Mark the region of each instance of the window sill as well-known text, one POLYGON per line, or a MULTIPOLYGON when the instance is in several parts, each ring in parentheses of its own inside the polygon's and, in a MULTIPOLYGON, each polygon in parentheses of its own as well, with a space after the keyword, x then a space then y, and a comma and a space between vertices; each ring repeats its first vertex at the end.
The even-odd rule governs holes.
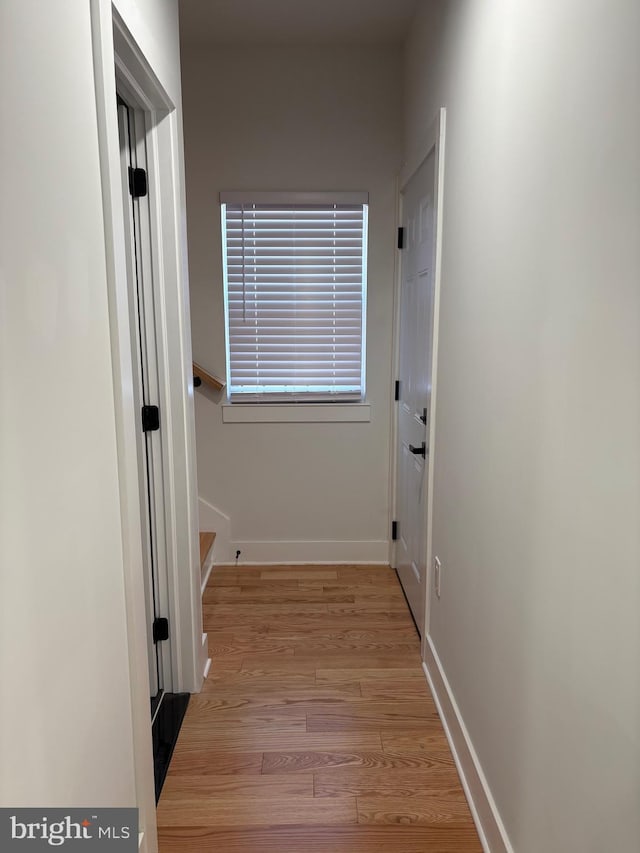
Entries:
POLYGON ((291 404, 286 403, 276 404, 253 404, 247 403, 231 404, 227 403, 222 405, 222 419, 224 423, 337 423, 370 422, 370 404, 364 403, 319 403, 309 404, 305 403, 291 404))

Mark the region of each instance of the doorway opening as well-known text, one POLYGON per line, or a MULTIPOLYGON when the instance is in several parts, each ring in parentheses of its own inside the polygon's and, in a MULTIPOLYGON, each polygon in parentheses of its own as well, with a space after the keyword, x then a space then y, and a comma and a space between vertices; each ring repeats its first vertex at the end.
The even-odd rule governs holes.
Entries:
POLYGON ((90 0, 106 259, 123 558, 123 591, 126 610, 136 801, 140 819, 140 849, 152 853, 156 848, 155 802, 161 776, 154 779, 153 711, 155 736, 170 748, 155 748, 157 760, 163 751, 167 763, 187 696, 173 703, 172 695, 199 692, 208 656, 202 627, 190 333, 183 222, 184 200, 179 90, 159 57, 144 51, 109 0, 90 0), (140 192, 142 178, 137 169, 147 171, 147 196, 140 192), (132 185, 137 201, 130 200, 129 167, 133 168, 132 185), (131 138, 121 145, 124 127, 131 138), (124 154, 129 159, 123 174, 124 154))
POLYGON ((117 101, 125 240, 130 318, 134 408, 140 412, 140 420, 136 431, 147 645, 153 749, 155 796, 159 797, 189 699, 189 693, 172 693, 172 660, 169 624, 169 599, 165 521, 164 480, 160 408, 157 300, 153 252, 147 143, 149 115, 132 106, 118 93, 117 101))

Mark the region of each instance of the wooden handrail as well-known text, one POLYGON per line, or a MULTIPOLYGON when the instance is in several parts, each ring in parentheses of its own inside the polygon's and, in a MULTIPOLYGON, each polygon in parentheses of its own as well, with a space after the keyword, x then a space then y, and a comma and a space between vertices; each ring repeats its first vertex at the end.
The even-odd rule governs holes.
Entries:
MULTIPOLYGON (((195 362, 193 362, 193 373, 194 379, 199 379, 216 391, 220 391, 225 387, 225 383, 212 374, 205 370, 195 362)), ((194 382, 195 385, 199 384, 194 382)))

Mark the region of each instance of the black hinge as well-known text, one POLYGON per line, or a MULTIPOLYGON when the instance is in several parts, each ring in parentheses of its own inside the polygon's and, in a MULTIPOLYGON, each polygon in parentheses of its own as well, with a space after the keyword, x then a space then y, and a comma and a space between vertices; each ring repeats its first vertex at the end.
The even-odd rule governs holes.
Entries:
POLYGON ((151 431, 158 431, 160 426, 159 415, 159 410, 158 406, 148 405, 142 406, 142 428, 144 432, 151 431))
POLYGON ((394 520, 395 521, 392 521, 391 531, 391 535, 392 541, 397 541, 398 537, 398 521, 394 520))
POLYGON ((153 624, 153 640, 154 644, 169 639, 169 624, 167 618, 155 618, 153 624))
POLYGON ((395 383, 394 397, 395 401, 399 401, 400 399, 400 380, 396 380, 395 383))
POLYGON ((405 228, 403 227, 398 227, 397 240, 397 248, 401 250, 404 248, 404 244, 405 228))
POLYGON ((135 198, 143 197, 147 195, 147 175, 145 170, 141 168, 137 168, 129 167, 129 190, 132 197, 135 198))

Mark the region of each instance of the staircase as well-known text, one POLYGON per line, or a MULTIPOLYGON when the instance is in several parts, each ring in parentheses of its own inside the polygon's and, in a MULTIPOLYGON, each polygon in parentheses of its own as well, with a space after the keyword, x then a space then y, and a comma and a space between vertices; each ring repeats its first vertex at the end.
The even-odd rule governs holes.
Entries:
MULTIPOLYGON (((201 590, 203 595, 213 566, 213 548, 217 533, 205 531, 199 532, 200 559, 201 579, 201 590)), ((206 633, 203 633, 202 638, 201 661, 204 678, 206 679, 209 670, 210 664, 208 649, 208 637, 206 633)))
POLYGON ((201 531, 199 535, 202 590, 204 592, 213 563, 213 556, 212 551, 216 536, 215 532, 203 532, 201 531))

